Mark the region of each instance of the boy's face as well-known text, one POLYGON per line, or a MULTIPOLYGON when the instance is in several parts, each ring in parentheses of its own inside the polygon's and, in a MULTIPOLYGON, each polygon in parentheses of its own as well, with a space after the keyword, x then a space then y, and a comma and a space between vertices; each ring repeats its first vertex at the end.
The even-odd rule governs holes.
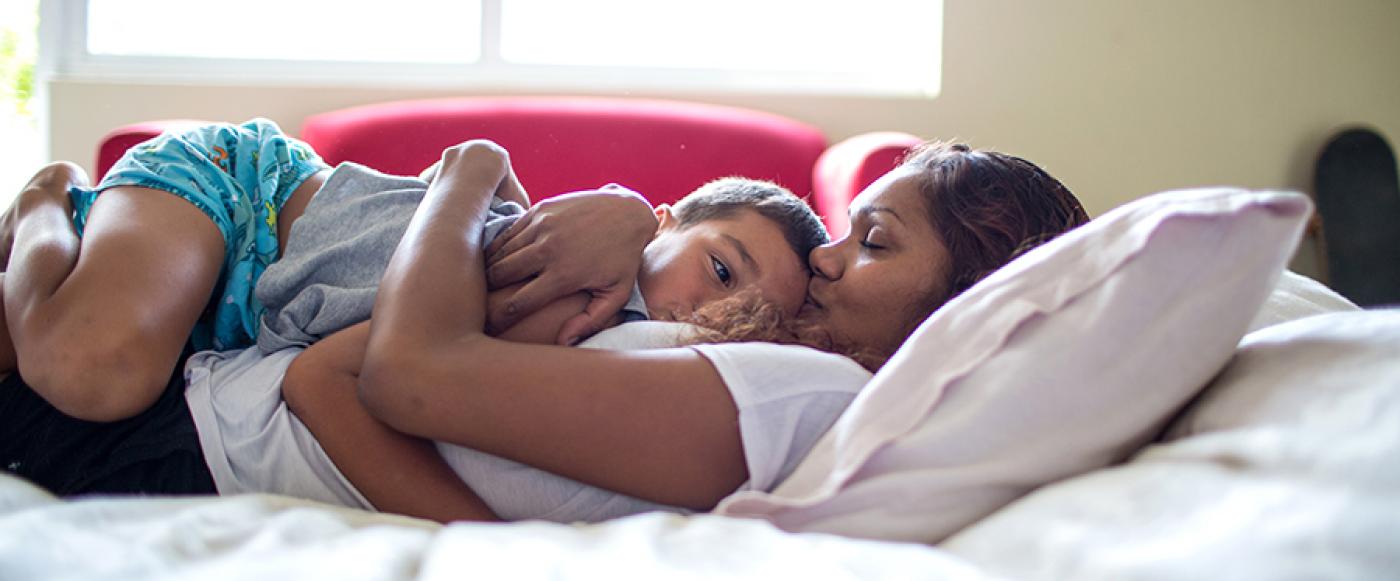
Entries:
POLYGON ((806 289, 810 276, 804 264, 791 248, 776 224, 752 210, 740 210, 728 218, 705 220, 682 228, 670 213, 669 207, 663 205, 657 208, 660 225, 655 239, 645 248, 638 283, 652 318, 658 320, 675 320, 710 302, 728 297, 749 288, 756 288, 765 299, 780 307, 789 315, 794 315, 805 301, 806 289))

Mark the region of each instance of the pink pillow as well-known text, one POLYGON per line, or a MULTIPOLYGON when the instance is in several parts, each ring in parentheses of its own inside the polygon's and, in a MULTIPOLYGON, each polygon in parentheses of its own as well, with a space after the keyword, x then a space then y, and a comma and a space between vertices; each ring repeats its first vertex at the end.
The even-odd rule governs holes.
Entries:
POLYGON ((787 481, 770 493, 742 491, 724 500, 715 510, 720 514, 766 518, 785 530, 825 532, 887 540, 936 542, 1041 485, 1119 461, 1155 436, 1165 421, 1223 367, 1291 255, 1311 205, 1303 194, 1216 188, 1158 194, 1129 203, 1013 261, 929 317, 864 390, 787 481))

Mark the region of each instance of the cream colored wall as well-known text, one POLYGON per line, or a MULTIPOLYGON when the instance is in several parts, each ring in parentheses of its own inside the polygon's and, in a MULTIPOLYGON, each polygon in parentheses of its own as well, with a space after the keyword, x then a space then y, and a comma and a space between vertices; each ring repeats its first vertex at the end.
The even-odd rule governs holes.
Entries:
MULTIPOLYGON (((1095 215, 1133 198, 1168 188, 1218 184, 1308 190, 1313 159, 1326 138, 1340 127, 1355 124, 1373 125, 1395 143, 1400 133, 1400 3, 1389 0, 1178 0, 1170 2, 1103 0, 1018 1, 1014 0, 947 0, 945 9, 943 93, 933 100, 725 94, 646 94, 750 107, 791 116, 823 128, 833 140, 865 131, 895 129, 930 137, 959 138, 978 146, 1016 153, 1040 163, 1072 188, 1095 215)), ((57 80, 50 85, 50 155, 91 164, 97 140, 111 127, 142 120, 183 117, 230 120, 266 115, 294 132, 308 114, 350 105, 395 99, 451 95, 462 91, 324 88, 161 86, 57 80)), ((1303 253, 1294 269, 1313 274, 1312 257, 1303 253)), ((478 93, 514 93, 506 86, 478 93)))

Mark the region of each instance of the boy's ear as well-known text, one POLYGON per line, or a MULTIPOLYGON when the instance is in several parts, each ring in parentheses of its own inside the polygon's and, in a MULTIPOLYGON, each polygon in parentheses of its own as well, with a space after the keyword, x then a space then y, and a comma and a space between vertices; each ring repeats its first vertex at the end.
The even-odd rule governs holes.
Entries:
POLYGON ((658 232, 675 227, 677 220, 674 216, 671 210, 671 205, 662 203, 656 206, 653 211, 657 218, 658 222, 658 232))

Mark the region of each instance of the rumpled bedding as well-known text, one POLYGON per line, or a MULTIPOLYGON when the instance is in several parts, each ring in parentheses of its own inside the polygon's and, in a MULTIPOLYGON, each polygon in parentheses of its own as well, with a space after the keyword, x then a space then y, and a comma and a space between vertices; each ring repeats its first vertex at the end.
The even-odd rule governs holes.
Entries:
POLYGON ((61 502, 12 477, 0 476, 0 579, 268 579, 406 580, 413 579, 649 579, 677 577, 743 579, 906 579, 910 576, 957 580, 990 579, 978 568, 935 549, 918 545, 851 540, 827 535, 785 533, 763 521, 650 513, 596 525, 572 526, 541 522, 502 524, 460 523, 445 527, 422 521, 333 507, 282 497, 258 495, 194 499, 98 498, 61 502))
POLYGON ((1400 579, 1400 309, 1325 314, 1266 328, 1246 336, 1232 361, 1164 435, 1163 441, 1142 451, 1128 463, 1042 488, 961 532, 940 546, 997 574, 1024 579, 1400 579))

